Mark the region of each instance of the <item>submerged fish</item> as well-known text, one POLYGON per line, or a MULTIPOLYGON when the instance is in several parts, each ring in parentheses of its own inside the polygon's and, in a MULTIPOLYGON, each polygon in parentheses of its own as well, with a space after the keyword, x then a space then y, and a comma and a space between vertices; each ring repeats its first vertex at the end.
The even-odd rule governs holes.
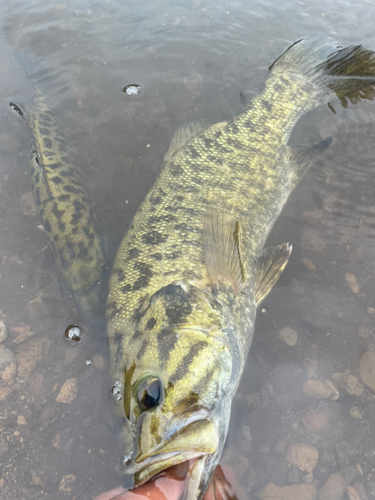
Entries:
POLYGON ((202 498, 220 458, 228 430, 232 400, 239 382, 252 341, 257 307, 269 292, 287 263, 291 250, 289 244, 263 249, 272 227, 292 190, 312 163, 332 143, 330 138, 308 147, 286 146, 292 130, 302 114, 337 97, 355 100, 366 95, 358 91, 375 83, 375 53, 359 46, 343 48, 328 38, 315 37, 298 41, 272 64, 269 76, 262 90, 242 112, 231 120, 206 128, 187 126, 177 133, 166 156, 162 171, 135 216, 117 254, 111 275, 106 309, 111 361, 111 374, 116 390, 116 413, 123 421, 124 473, 134 476, 135 485, 140 485, 169 467, 195 458, 184 497, 190 500, 202 498))
POLYGON ((32 133, 33 142, 30 154, 30 174, 34 199, 48 241, 65 282, 74 299, 79 310, 83 316, 88 317, 102 308, 102 291, 104 261, 100 241, 93 220, 88 200, 80 174, 67 151, 67 142, 43 93, 36 88, 32 112, 27 115, 15 103, 9 103, 26 121, 32 133))

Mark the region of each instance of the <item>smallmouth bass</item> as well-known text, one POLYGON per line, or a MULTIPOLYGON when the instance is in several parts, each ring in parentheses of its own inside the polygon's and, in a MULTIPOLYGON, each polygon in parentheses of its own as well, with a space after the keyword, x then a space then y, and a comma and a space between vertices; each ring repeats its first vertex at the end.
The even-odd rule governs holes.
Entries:
POLYGON ((30 175, 34 200, 50 247, 68 288, 71 293, 82 316, 88 319, 92 318, 93 313, 102 310, 102 291, 104 259, 100 241, 94 224, 88 199, 81 176, 67 150, 67 142, 45 96, 39 89, 35 89, 35 94, 32 111, 27 114, 16 104, 9 103, 25 120, 31 131, 33 139, 30 154, 30 175))
POLYGON ((355 100, 366 97, 366 88, 375 84, 375 53, 359 46, 343 48, 328 38, 315 37, 298 41, 273 63, 263 89, 242 112, 231 120, 203 129, 198 126, 185 126, 175 135, 159 176, 137 212, 119 248, 111 274, 106 310, 111 361, 111 377, 119 392, 115 411, 123 423, 121 434, 124 451, 124 474, 134 475, 135 484, 140 485, 166 468, 189 460, 191 465, 184 498, 191 500, 203 497, 222 452, 228 430, 232 401, 240 379, 252 341, 257 307, 269 292, 287 263, 291 250, 288 244, 264 249, 265 242, 290 193, 314 161, 331 143, 332 137, 307 147, 287 146, 292 129, 303 114, 335 98, 355 100))

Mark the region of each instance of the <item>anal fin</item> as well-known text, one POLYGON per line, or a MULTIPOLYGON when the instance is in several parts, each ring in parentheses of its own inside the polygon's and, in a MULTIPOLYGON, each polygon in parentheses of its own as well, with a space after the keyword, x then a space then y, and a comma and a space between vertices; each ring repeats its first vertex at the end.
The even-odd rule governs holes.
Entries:
POLYGON ((279 278, 287 263, 291 254, 292 247, 289 243, 285 243, 275 247, 269 247, 265 248, 260 259, 259 267, 255 285, 255 299, 258 306, 261 303, 269 293, 279 278))
POLYGON ((222 211, 217 209, 211 209, 206 212, 203 226, 202 239, 203 249, 206 266, 214 289, 215 290, 221 285, 230 287, 236 295, 239 292, 245 283, 244 268, 241 258, 240 246, 241 230, 239 222, 235 220, 222 211))

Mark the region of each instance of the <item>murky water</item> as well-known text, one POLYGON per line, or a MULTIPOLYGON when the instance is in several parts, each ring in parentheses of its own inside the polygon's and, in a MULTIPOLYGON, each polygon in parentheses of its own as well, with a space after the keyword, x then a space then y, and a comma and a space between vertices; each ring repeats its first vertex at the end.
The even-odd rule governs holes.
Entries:
MULTIPOLYGON (((231 118, 257 93, 267 76, 268 66, 289 44, 304 36, 319 33, 335 37, 344 45, 359 43, 375 50, 373 26, 375 4, 372 0, 344 1, 215 1, 209 0, 122 2, 73 1, 66 3, 21 1, 0 5, 2 39, 0 43, 0 195, 0 307, 6 333, 0 328, 0 357, 2 376, 0 383, 0 499, 8 500, 48 498, 86 500, 120 483, 119 458, 111 407, 113 397, 109 380, 107 344, 103 324, 91 329, 83 324, 59 278, 59 274, 30 200, 30 181, 28 176, 29 130, 9 107, 10 100, 29 105, 33 94, 31 81, 46 93, 70 141, 69 147, 84 175, 111 260, 136 209, 156 177, 174 131, 183 122, 203 119, 211 123, 231 118), (82 340, 71 342, 63 335, 68 325, 82 325, 82 340)), ((375 394, 362 383, 359 371, 361 355, 375 347, 375 208, 375 103, 363 102, 346 110, 335 104, 336 116, 324 106, 304 117, 293 134, 291 143, 308 143, 332 135, 335 141, 291 196, 270 237, 270 244, 293 243, 293 254, 290 263, 259 314, 249 361, 234 401, 232 423, 222 461, 231 465, 250 499, 270 483, 280 486, 313 483, 319 490, 333 473, 339 473, 331 497, 320 493, 320 498, 348 499, 347 485, 355 489, 361 500, 375 500, 375 394), (298 443, 315 447, 320 457, 312 472, 299 461, 294 466, 289 446, 298 443)))

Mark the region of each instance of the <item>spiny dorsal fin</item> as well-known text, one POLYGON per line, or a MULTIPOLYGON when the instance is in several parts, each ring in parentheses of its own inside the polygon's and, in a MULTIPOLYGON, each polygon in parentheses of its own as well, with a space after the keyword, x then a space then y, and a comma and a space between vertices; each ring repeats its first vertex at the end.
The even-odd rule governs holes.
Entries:
POLYGON ((258 305, 263 301, 279 278, 289 259, 293 247, 289 243, 285 243, 276 247, 269 247, 265 248, 260 259, 259 269, 255 285, 255 299, 258 305))
POLYGON ((239 222, 235 220, 220 210, 216 209, 211 209, 206 212, 203 227, 202 240, 204 256, 207 270, 212 282, 213 288, 216 290, 219 284, 229 284, 236 295, 241 289, 245 281, 244 272, 244 268, 241 259, 240 246, 241 230, 239 222))
POLYGON ((169 148, 164 157, 164 161, 168 161, 184 146, 192 139, 200 133, 207 128, 207 124, 203 121, 199 121, 197 122, 189 122, 181 125, 175 132, 170 144, 169 148))
POLYGON ((292 146, 286 148, 286 153, 287 159, 292 169, 294 175, 293 179, 294 187, 296 186, 301 178, 320 155, 329 147, 333 140, 332 136, 331 136, 311 146, 292 146))

